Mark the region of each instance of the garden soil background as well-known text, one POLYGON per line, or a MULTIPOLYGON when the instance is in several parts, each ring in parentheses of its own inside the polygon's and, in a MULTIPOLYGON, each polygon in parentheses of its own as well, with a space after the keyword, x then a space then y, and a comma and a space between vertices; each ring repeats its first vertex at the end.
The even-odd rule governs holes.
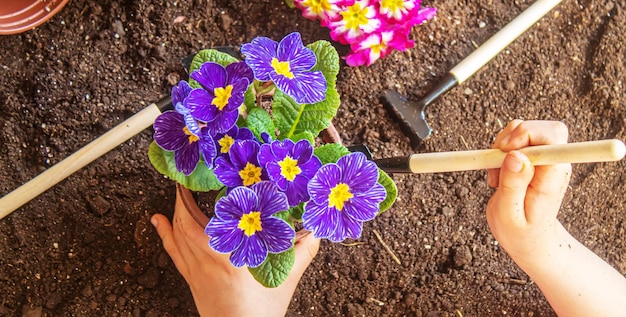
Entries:
MULTIPOLYGON (((367 144, 377 158, 424 152, 488 149, 496 133, 513 118, 561 120, 570 127, 570 142, 626 137, 624 111, 626 107, 626 14, 624 1, 565 0, 475 75, 427 109, 427 119, 434 129, 433 135, 414 150, 397 122, 381 104, 381 95, 391 88, 416 100, 457 63, 532 3, 528 1, 498 0, 456 1, 424 1, 439 9, 436 18, 412 30, 415 48, 395 53, 367 68, 341 67, 337 84, 343 102, 334 121, 346 145, 367 144)), ((327 31, 279 1, 205 0, 86 1, 73 0, 56 16, 36 29, 18 35, 0 36, 0 195, 8 193, 171 91, 171 86, 187 76, 179 60, 200 49, 244 43, 259 35, 278 40, 292 31, 301 31, 305 43, 329 38, 327 31)), ((153 133, 147 129, 0 221, 0 316, 197 316, 190 291, 166 253, 148 218, 154 213, 172 213, 175 195, 174 183, 154 171, 146 156, 153 133)), ((392 176, 400 191, 394 207, 366 225, 361 239, 340 244, 322 243, 319 253, 305 274, 288 310, 288 316, 548 316, 555 315, 535 284, 511 260, 490 234, 483 211, 493 190, 486 185, 486 171, 392 176)), ((559 218, 576 237, 622 273, 626 273, 625 160, 619 162, 574 165, 572 179, 559 218)), ((345 54, 347 48, 337 45, 338 52, 345 54)))

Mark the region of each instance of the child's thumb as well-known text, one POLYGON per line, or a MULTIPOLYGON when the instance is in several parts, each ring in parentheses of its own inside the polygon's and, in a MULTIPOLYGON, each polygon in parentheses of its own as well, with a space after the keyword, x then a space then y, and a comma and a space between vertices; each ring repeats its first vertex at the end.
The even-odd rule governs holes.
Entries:
POLYGON ((315 238, 313 234, 309 232, 296 239, 295 248, 296 255, 293 270, 299 272, 297 273, 301 275, 309 265, 317 254, 319 249, 320 239, 315 238))
POLYGON ((527 156, 518 151, 511 151, 506 155, 499 173, 499 183, 498 188, 494 196, 498 202, 498 210, 524 210, 524 202, 528 187, 534 175, 534 168, 527 156))

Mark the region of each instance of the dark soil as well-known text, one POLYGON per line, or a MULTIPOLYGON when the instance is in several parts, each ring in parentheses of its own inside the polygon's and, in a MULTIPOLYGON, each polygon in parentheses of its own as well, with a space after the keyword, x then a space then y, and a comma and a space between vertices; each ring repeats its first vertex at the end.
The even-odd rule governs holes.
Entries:
MULTIPOLYGON (((197 50, 222 45, 238 45, 259 35, 278 39, 295 30, 302 32, 305 43, 329 38, 327 30, 285 6, 282 1, 205 0, 72 1, 56 16, 37 29, 18 35, 0 37, 0 194, 5 195, 170 91, 171 86, 186 74, 178 61, 197 50), (174 23, 178 16, 186 17, 182 23, 174 23)), ((149 128, 0 221, 0 316, 192 316, 197 314, 188 288, 164 250, 154 229, 148 224, 151 213, 172 213, 175 189, 173 182, 156 173, 146 157, 152 134, 149 128)), ((393 175, 400 192, 395 207, 366 225, 362 239, 350 244, 324 243, 297 290, 288 314, 312 316, 548 316, 555 315, 535 284, 511 261, 489 232, 483 211, 493 189, 487 188, 485 171, 417 175, 393 175), (401 262, 397 263, 383 246, 383 241, 401 262)), ((496 133, 512 118, 563 120, 570 128, 572 142, 611 138, 626 139, 626 66, 626 6, 623 1, 565 1, 459 88, 458 86, 426 111, 435 133, 416 150, 426 152, 488 148, 496 133)), ((394 119, 379 102, 383 92, 391 88, 416 99, 476 47, 530 5, 530 1, 469 1, 427 1, 423 4, 439 8, 437 18, 413 30, 416 48, 394 54, 368 68, 342 68, 338 78, 342 104, 335 122, 346 145, 367 143, 376 158, 409 154, 414 150, 394 119)), ((622 162, 576 165, 560 218, 574 235, 620 271, 626 274, 626 184, 626 160, 622 162)))

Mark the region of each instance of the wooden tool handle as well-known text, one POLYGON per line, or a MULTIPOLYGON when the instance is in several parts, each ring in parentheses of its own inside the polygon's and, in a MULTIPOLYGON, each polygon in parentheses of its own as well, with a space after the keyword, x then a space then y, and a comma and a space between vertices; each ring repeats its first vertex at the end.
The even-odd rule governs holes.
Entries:
MULTIPOLYGON (((535 165, 548 165, 564 163, 583 163, 616 161, 622 159, 626 153, 626 148, 623 142, 619 140, 603 140, 599 141, 593 141, 552 145, 544 145, 527 147, 519 150, 529 157, 530 161, 535 165)), ((434 173, 488 169, 501 167, 506 153, 498 149, 483 150, 443 152, 412 154, 409 159, 409 166, 412 173, 434 173)))
POLYGON ((471 76, 530 27, 563 0, 537 0, 531 6, 526 9, 510 22, 455 66, 450 73, 456 77, 459 85, 471 76))
POLYGON ((4 217, 77 171, 153 124, 156 118, 161 112, 157 103, 153 103, 128 119, 63 160, 54 165, 45 171, 0 199, 0 220, 4 217))

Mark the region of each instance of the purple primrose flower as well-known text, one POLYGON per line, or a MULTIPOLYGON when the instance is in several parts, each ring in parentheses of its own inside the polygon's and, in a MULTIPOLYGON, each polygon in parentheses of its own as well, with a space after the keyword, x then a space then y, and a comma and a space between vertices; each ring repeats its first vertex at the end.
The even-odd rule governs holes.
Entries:
POLYGON ((241 128, 235 125, 226 132, 217 134, 214 138, 215 139, 218 156, 228 158, 231 146, 236 142, 242 140, 254 140, 255 138, 251 130, 245 127, 241 128))
POLYGON ((272 216, 276 213, 289 208, 285 194, 279 191, 275 184, 265 181, 249 187, 236 187, 226 196, 219 199, 215 208, 215 215, 206 226, 205 233, 210 237, 209 244, 215 251, 222 253, 231 253, 230 262, 236 267, 241 267, 245 265, 249 267, 258 267, 267 257, 268 253, 280 253, 289 249, 293 244, 292 240, 295 236, 294 230, 288 223, 281 219, 272 216))
POLYGON ((341 242, 347 238, 358 239, 361 235, 363 222, 371 220, 375 217, 379 210, 380 204, 386 197, 385 188, 377 182, 378 176, 378 169, 375 163, 367 160, 363 153, 352 153, 340 158, 336 164, 327 164, 321 167, 308 184, 308 190, 311 200, 306 203, 302 219, 304 228, 313 232, 316 238, 326 238, 333 242, 341 242))
POLYGON ((213 166, 213 162, 217 153, 214 141, 207 128, 202 128, 199 135, 192 133, 185 123, 184 115, 174 111, 166 111, 157 117, 154 124, 154 140, 160 147, 167 151, 173 151, 177 170, 189 176, 194 170, 200 158, 200 153, 203 156, 205 163, 210 170, 213 166))
POLYGON ((257 37, 249 43, 242 45, 241 51, 245 56, 245 61, 252 69, 256 78, 260 81, 272 81, 281 91, 290 96, 297 102, 301 104, 310 104, 319 102, 325 99, 326 89, 326 81, 321 71, 311 71, 317 61, 314 52, 303 45, 300 34, 294 31, 278 43, 266 37, 257 37))
POLYGON ((260 146, 256 140, 242 140, 232 144, 229 153, 229 159, 222 157, 218 157, 215 161, 215 174, 218 180, 228 187, 233 188, 242 185, 248 187, 264 180, 268 180, 266 172, 259 163, 257 157, 260 146))
POLYGON ((313 155, 313 146, 306 140, 301 140, 296 143, 289 139, 282 141, 274 141, 268 144, 262 144, 258 156, 259 163, 266 168, 270 180, 276 183, 280 190, 286 193, 290 206, 295 206, 309 199, 309 195, 307 189, 307 184, 318 169, 322 166, 321 161, 317 157, 313 155))
POLYGON ((202 87, 191 91, 184 102, 186 107, 190 109, 191 115, 197 120, 206 122, 211 134, 223 133, 229 130, 235 124, 239 114, 237 109, 243 104, 244 98, 244 94, 253 79, 253 74, 249 67, 243 62, 233 63, 225 67, 213 62, 206 62, 197 70, 191 73, 190 77, 198 82, 202 87))

